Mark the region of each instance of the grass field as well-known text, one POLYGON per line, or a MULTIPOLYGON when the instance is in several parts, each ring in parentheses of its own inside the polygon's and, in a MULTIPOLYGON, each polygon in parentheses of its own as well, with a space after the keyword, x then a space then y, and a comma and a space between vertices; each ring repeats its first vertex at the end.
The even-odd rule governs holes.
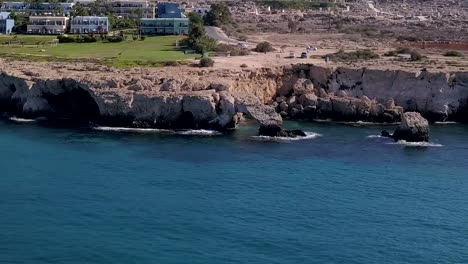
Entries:
POLYGON ((22 41, 24 46, 17 45, 9 46, 4 44, 13 39, 13 36, 0 36, 0 56, 5 56, 27 58, 46 61, 49 60, 74 60, 72 61, 81 60, 94 61, 117 67, 146 66, 157 66, 162 64, 163 62, 183 60, 196 57, 196 54, 186 55, 175 47, 176 39, 180 40, 184 37, 174 36, 168 36, 148 37, 143 41, 137 41, 129 40, 118 43, 99 42, 91 43, 65 43, 54 46, 48 43, 57 37, 51 36, 18 36, 14 42, 18 41, 22 41))

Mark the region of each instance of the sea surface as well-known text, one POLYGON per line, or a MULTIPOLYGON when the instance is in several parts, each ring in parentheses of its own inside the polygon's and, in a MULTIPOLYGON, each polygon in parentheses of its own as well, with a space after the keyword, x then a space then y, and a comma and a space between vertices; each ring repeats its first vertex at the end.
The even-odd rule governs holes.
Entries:
POLYGON ((292 141, 254 137, 257 127, 248 124, 237 131, 221 135, 205 132, 194 135, 161 131, 135 131, 102 129, 45 127, 26 120, 2 120, 0 127, 0 263, 136 263, 198 263, 202 264, 253 263, 263 264, 320 263, 468 263, 468 126, 453 124, 431 126, 431 144, 419 145, 396 144, 388 139, 377 137, 382 129, 393 130, 394 126, 357 125, 322 123, 287 123, 288 128, 301 128, 310 133, 308 139, 292 141))

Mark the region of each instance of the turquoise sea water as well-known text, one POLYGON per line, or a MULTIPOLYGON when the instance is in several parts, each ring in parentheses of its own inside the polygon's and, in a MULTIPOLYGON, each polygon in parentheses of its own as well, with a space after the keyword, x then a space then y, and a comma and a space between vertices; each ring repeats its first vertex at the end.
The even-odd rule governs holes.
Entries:
POLYGON ((309 124, 289 123, 288 127, 297 127, 322 135, 314 139, 288 142, 265 142, 252 139, 256 127, 247 126, 234 133, 208 137, 96 131, 86 129, 48 128, 33 124, 21 124, 0 120, 0 263, 201 263, 205 264, 246 263, 468 263, 468 127, 460 125, 432 126, 432 147, 410 147, 394 144, 387 139, 366 137, 379 134, 383 127, 328 124, 309 124))

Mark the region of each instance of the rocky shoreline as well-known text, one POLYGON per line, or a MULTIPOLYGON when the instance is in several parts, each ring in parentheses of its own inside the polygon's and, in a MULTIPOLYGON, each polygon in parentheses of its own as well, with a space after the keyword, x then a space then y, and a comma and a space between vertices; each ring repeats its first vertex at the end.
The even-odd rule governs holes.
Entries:
POLYGON ((345 68, 330 68, 305 64, 280 67, 233 71, 225 69, 206 70, 188 67, 156 69, 141 68, 131 69, 116 69, 87 64, 69 65, 4 61, 0 60, 0 111, 9 115, 28 118, 46 117, 88 121, 102 125, 147 128, 202 129, 226 130, 235 128, 244 116, 258 121, 261 133, 280 136, 301 136, 298 131, 281 130, 282 118, 301 119, 330 119, 336 121, 400 122, 403 113, 410 111, 419 112, 430 121, 467 120, 466 113, 468 102, 468 73, 463 72, 451 73, 414 72, 345 68))

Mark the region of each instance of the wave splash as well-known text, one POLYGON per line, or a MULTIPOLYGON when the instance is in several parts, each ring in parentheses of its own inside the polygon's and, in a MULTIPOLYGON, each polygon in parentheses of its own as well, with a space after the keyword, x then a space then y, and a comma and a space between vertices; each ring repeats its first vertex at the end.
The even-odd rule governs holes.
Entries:
POLYGON ((306 136, 298 137, 280 137, 260 136, 252 136, 252 138, 257 140, 264 141, 284 142, 292 141, 307 140, 314 139, 323 135, 313 132, 305 132, 306 136))
POLYGON ((401 140, 397 142, 388 143, 386 144, 395 145, 401 145, 407 147, 444 147, 442 146, 444 145, 435 143, 427 142, 408 142, 404 140, 401 140))
POLYGON ((218 131, 212 130, 206 130, 202 129, 198 130, 185 130, 181 131, 165 129, 143 128, 138 128, 118 127, 96 126, 98 127, 92 127, 92 129, 100 131, 120 132, 137 133, 154 133, 177 134, 182 135, 205 136, 213 136, 222 135, 222 133, 218 131))
POLYGON ((29 119, 14 117, 10 117, 9 120, 12 121, 20 123, 29 123, 36 122, 36 120, 34 119, 29 119))
POLYGON ((127 132, 134 133, 132 132, 143 133, 175 133, 174 131, 170 130, 162 129, 142 128, 138 128, 118 127, 112 127, 102 126, 98 126, 96 127, 92 127, 92 129, 100 131, 122 132, 127 132))
POLYGON ((368 135, 367 138, 387 138, 389 137, 385 137, 381 135, 368 135))
POLYGON ((177 134, 184 135, 204 136, 217 136, 222 135, 222 133, 218 131, 214 130, 210 130, 200 129, 198 130, 193 130, 181 131, 177 132, 177 134))

